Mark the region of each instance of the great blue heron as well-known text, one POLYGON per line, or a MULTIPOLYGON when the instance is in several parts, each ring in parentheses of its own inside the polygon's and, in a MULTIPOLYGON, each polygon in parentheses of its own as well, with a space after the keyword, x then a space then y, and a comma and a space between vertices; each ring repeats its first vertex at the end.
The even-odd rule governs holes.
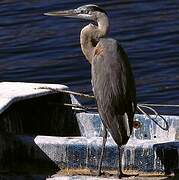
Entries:
POLYGON ((130 64, 129 63, 127 54, 125 52, 115 39, 107 38, 107 34, 109 30, 109 22, 108 17, 105 11, 96 5, 91 4, 82 6, 76 9, 62 11, 58 11, 46 13, 44 15, 70 17, 91 20, 98 24, 90 24, 84 27, 81 31, 80 40, 81 48, 86 58, 91 65, 92 82, 93 90, 97 103, 99 113, 101 117, 104 127, 104 131, 102 149, 101 154, 98 165, 98 175, 102 174, 101 173, 101 168, 103 155, 106 142, 107 138, 107 130, 109 131, 118 146, 119 154, 119 160, 118 177, 120 178, 125 175, 122 173, 121 164, 122 154, 120 150, 122 145, 126 144, 132 132, 133 124, 133 119, 136 108, 136 97, 135 84, 130 64))

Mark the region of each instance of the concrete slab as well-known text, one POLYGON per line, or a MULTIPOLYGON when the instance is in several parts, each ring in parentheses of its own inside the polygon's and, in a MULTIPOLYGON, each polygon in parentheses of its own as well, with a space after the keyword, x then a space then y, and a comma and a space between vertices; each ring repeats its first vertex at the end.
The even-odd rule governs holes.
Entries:
MULTIPOLYGON (((75 169, 79 168, 96 169, 98 164, 98 160, 101 152, 102 137, 93 137, 89 138, 81 137, 57 137, 37 136, 34 140, 38 146, 51 160, 57 164, 60 169, 67 168, 75 169)), ((143 172, 152 172, 154 173, 159 172, 163 172, 163 166, 160 161, 157 157, 153 148, 154 145, 158 144, 158 141, 154 140, 150 140, 146 141, 144 140, 130 139, 126 146, 124 146, 123 165, 124 169, 136 172, 136 171, 143 172)), ((118 166, 118 151, 117 146, 111 138, 109 137, 106 145, 106 149, 102 167, 106 170, 116 170, 118 166)))
MULTIPOLYGON (((7 134, 0 133, 1 146, 0 151, 0 157, 6 159, 3 159, 4 164, 9 163, 8 165, 11 166, 10 161, 14 162, 14 158, 21 164, 20 160, 26 163, 25 159, 27 154, 30 161, 41 162, 41 164, 50 163, 57 165, 60 169, 67 168, 81 168, 96 169, 101 149, 102 139, 101 134, 103 126, 98 114, 90 113, 83 113, 76 111, 74 114, 77 119, 82 137, 66 137, 44 136, 31 136, 27 137, 22 135, 17 137, 15 133, 10 136, 7 134)), ((179 116, 164 116, 169 125, 169 131, 164 131, 158 127, 155 123, 143 115, 136 115, 134 119, 140 123, 140 127, 134 130, 130 140, 124 148, 123 165, 123 169, 146 172, 163 172, 163 162, 160 158, 160 154, 156 154, 157 150, 162 149, 161 143, 165 143, 165 147, 172 146, 167 143, 172 141, 175 145, 177 139, 179 139, 179 116)), ((0 84, 0 113, 4 112, 12 103, 26 99, 33 98, 53 93, 49 90, 43 89, 39 89, 39 87, 46 87, 62 89, 68 89, 68 87, 61 85, 47 84, 25 83, 18 82, 18 83, 4 82, 0 84)), ((106 147, 106 151, 103 162, 103 169, 116 169, 118 164, 118 154, 117 147, 110 135, 109 135, 106 147)), ((74 179, 83 178, 78 176, 62 176, 53 178, 70 178, 74 179)), ((166 126, 163 120, 158 117, 156 119, 162 126, 166 126)), ((78 104, 78 101, 72 96, 70 96, 72 103, 78 104)), ((178 151, 178 145, 174 147, 176 151, 178 151)), ((60 114, 65 112, 60 110, 60 114)), ((66 118, 62 118, 66 123, 66 118)), ((55 122, 60 122, 57 118, 55 122)), ((60 124, 59 126, 56 128, 60 128, 60 124)), ((40 112, 40 114, 44 112, 40 112)), ((83 177, 87 179, 87 177, 83 177)), ((95 177, 88 177, 91 178, 95 177)))
MULTIPOLYGON (((55 162, 60 166, 64 166, 68 168, 80 168, 78 167, 96 169, 98 160, 101 148, 102 140, 101 133, 102 129, 102 125, 98 114, 86 113, 77 113, 78 122, 81 132, 84 137, 76 137, 72 138, 51 137, 44 137, 40 136, 35 138, 35 141, 41 149, 45 153, 55 162)), ((164 116, 169 124, 169 131, 165 131, 159 128, 154 122, 142 115, 136 115, 134 119, 141 123, 141 127, 137 129, 134 129, 133 133, 127 144, 124 148, 123 167, 126 169, 135 170, 143 172, 163 172, 163 165, 154 148, 154 145, 156 148, 158 144, 172 142, 177 143, 177 135, 179 124, 179 116, 164 116)), ((103 169, 115 169, 118 165, 118 154, 117 147, 111 136, 108 136, 108 140, 106 146, 106 152, 103 163, 103 169)), ((157 119, 159 123, 165 125, 161 119, 157 119)))

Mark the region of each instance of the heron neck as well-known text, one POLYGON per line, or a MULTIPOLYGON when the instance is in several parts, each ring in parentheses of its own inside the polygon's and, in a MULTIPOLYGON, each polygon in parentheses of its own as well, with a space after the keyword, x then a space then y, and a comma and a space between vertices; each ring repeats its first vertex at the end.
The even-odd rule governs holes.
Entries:
POLYGON ((105 37, 107 34, 109 30, 109 21, 107 16, 106 15, 102 15, 100 16, 99 16, 97 21, 98 25, 98 32, 100 36, 101 37, 105 37))
POLYGON ((92 24, 90 24, 86 26, 81 30, 80 41, 82 51, 86 58, 89 62, 90 63, 92 63, 93 53, 94 49, 101 38, 106 36, 108 32, 109 28, 109 22, 107 16, 104 15, 98 18, 100 20, 97 20, 98 26, 96 26, 92 24))

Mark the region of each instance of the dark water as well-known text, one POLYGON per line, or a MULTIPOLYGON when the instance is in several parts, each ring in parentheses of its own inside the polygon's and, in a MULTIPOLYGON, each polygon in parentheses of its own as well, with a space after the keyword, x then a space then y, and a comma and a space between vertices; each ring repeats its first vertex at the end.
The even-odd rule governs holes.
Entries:
MULTIPOLYGON (((79 35, 80 29, 88 23, 81 20, 42 16, 44 12, 60 9, 65 9, 77 7, 84 4, 95 3, 104 7, 107 11, 111 21, 111 30, 109 35, 119 41, 125 49, 128 55, 133 68, 137 87, 137 96, 138 102, 147 103, 179 104, 179 0, 119 0, 105 1, 103 0, 93 1, 50 0, 0 0, 0 81, 18 81, 33 82, 60 83, 68 85, 72 90, 89 93, 91 93, 90 72, 90 66, 84 57, 81 51, 79 41, 79 35)), ((177 114, 178 110, 168 108, 160 111, 166 114, 177 114)), ((92 103, 91 101, 85 101, 86 105, 92 103)))

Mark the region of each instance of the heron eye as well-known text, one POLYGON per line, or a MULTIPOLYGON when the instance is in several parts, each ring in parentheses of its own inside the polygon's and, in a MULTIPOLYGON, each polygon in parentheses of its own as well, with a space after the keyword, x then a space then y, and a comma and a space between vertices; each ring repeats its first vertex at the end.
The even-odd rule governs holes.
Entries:
POLYGON ((89 14, 89 10, 86 10, 85 13, 88 14, 89 14))
POLYGON ((81 10, 81 13, 84 14, 89 14, 89 10, 81 10))

